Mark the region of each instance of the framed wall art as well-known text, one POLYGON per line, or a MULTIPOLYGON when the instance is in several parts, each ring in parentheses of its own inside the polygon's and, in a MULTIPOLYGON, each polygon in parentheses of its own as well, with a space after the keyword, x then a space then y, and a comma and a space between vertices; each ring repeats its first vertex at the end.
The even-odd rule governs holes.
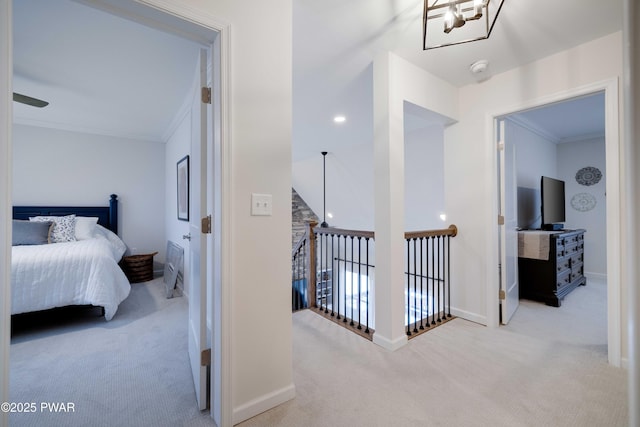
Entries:
POLYGON ((189 190, 189 154, 177 162, 177 214, 178 220, 189 221, 189 203, 190 199, 189 190))

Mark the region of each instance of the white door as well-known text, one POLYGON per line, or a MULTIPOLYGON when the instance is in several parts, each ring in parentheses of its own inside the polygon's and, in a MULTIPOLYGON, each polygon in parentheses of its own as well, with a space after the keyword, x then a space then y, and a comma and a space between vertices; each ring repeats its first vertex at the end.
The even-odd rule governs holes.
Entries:
POLYGON ((515 146, 508 141, 508 137, 505 133, 505 122, 501 119, 498 123, 498 141, 500 184, 500 215, 503 219, 499 225, 500 233, 500 303, 501 311, 500 315, 502 324, 507 324, 518 307, 519 301, 518 266, 517 199, 517 179, 515 146))
POLYGON ((188 340, 188 349, 198 404, 201 410, 206 409, 208 403, 207 392, 207 367, 203 360, 203 353, 207 346, 206 312, 207 302, 207 234, 203 233, 201 219, 207 217, 207 128, 207 104, 202 102, 200 87, 206 87, 206 74, 207 54, 206 50, 201 49, 199 61, 198 74, 199 84, 192 102, 190 175, 190 212, 189 217, 191 241, 189 250, 190 254, 188 340))

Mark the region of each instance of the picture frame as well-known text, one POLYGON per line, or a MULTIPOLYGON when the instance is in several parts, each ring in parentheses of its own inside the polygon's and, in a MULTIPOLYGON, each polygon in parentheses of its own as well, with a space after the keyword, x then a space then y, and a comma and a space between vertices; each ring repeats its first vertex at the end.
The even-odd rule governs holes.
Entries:
POLYGON ((183 221, 189 221, 189 214, 190 198, 189 189, 190 185, 189 178, 189 155, 187 155, 177 162, 177 219, 183 221))

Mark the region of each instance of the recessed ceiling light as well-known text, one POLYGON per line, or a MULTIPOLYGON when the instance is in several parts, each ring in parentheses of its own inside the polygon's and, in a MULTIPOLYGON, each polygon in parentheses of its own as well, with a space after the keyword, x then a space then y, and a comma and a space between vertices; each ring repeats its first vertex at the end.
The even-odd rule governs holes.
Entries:
POLYGON ((339 116, 335 116, 333 120, 334 120, 335 123, 342 123, 346 121, 346 117, 342 115, 337 115, 339 116))

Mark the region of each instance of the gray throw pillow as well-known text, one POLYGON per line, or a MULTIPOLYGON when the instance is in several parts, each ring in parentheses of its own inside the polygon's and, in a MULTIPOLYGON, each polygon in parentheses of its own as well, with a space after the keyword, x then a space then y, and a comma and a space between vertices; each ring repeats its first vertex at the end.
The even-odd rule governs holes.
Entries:
POLYGON ((12 233, 12 246, 27 245, 37 245, 50 243, 50 238, 53 222, 49 221, 40 222, 36 222, 24 220, 13 220, 12 233))

